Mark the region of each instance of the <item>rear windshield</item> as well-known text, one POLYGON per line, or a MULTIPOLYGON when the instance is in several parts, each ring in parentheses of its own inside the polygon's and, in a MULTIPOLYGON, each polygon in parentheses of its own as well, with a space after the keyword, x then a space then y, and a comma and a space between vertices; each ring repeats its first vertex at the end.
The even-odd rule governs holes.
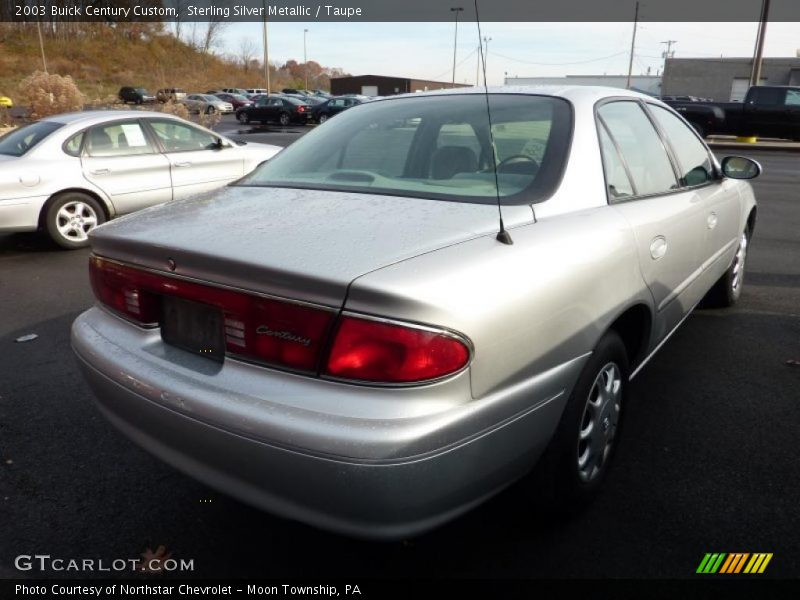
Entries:
POLYGON ((0 154, 19 157, 23 155, 52 133, 63 126, 63 124, 50 121, 41 121, 24 126, 10 132, 0 138, 0 154))
POLYGON ((481 94, 409 97, 366 103, 342 113, 297 141, 236 185, 321 189, 396 195, 478 203, 496 203, 499 196, 504 204, 520 204, 536 202, 549 196, 560 179, 571 135, 572 123, 571 106, 563 99, 546 96, 493 94, 489 96, 492 124, 490 133, 486 96, 481 94))

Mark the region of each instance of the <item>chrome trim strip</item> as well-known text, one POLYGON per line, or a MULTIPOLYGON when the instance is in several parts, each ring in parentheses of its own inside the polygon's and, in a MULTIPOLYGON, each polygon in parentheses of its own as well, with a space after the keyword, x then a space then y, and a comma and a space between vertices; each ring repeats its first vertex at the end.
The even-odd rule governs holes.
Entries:
POLYGON ((662 340, 648 355, 629 376, 629 381, 634 379, 634 378, 670 338, 691 314, 700 302, 693 305, 690 309, 676 325, 662 340))

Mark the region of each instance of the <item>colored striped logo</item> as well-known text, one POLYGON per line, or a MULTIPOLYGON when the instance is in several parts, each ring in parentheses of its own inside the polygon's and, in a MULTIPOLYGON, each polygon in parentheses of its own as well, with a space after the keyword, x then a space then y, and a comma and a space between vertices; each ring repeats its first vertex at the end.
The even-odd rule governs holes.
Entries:
POLYGON ((764 573, 767 566, 773 557, 773 553, 706 553, 696 571, 699 574, 737 574, 741 573, 750 574, 757 574, 764 573))

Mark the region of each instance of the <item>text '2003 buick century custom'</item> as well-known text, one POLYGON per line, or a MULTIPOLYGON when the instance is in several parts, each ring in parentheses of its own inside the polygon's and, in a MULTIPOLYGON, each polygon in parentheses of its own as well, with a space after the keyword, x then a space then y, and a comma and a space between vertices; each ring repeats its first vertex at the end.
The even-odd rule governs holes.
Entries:
POLYGON ((579 504, 594 496, 611 463, 629 381, 701 300, 730 306, 741 294, 746 251, 755 224, 756 204, 748 179, 761 172, 757 162, 735 156, 718 162, 686 122, 658 100, 617 89, 564 87, 451 91, 386 99, 358 106, 316 129, 241 180, 206 198, 175 202, 106 224, 92 233, 91 280, 98 303, 74 322, 71 341, 103 413, 125 434, 167 462, 225 492, 278 514, 356 536, 394 538, 422 532, 464 511, 529 472, 541 457, 559 498, 579 504))

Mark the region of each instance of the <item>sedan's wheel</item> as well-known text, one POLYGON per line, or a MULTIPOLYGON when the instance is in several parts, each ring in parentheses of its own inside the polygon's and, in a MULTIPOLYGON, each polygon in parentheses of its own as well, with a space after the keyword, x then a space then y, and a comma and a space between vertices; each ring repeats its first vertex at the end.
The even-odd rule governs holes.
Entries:
POLYGON ((542 486, 552 487, 548 493, 559 510, 569 510, 582 507, 594 498, 609 470, 620 435, 628 381, 628 360, 625 346, 616 331, 608 331, 601 339, 584 367, 568 400, 555 434, 535 474, 541 476, 537 482, 537 494, 543 494, 542 486))
POLYGON ((247 112, 244 111, 237 114, 237 118, 241 124, 249 124, 250 120, 249 116, 247 112))
POLYGON ((290 115, 287 113, 281 113, 279 117, 279 122, 282 126, 286 126, 290 124, 290 115))
POLYGON ((106 220, 103 211, 95 199, 85 194, 76 192, 69 192, 56 197, 47 210, 45 217, 45 225, 47 232, 55 243, 66 249, 76 249, 88 245, 88 233, 106 220))
POLYGON ((206 114, 210 114, 208 115, 214 114, 218 111, 217 110, 214 106, 208 106, 206 110, 206 114))
POLYGON ((328 119, 328 115, 326 114, 321 114, 318 118, 318 123, 321 124, 325 123, 328 119))
POLYGON ((721 308, 733 306, 740 298, 744 281, 744 273, 749 242, 749 233, 746 229, 740 236, 737 251, 729 268, 709 291, 702 303, 703 307, 716 307, 721 308))

